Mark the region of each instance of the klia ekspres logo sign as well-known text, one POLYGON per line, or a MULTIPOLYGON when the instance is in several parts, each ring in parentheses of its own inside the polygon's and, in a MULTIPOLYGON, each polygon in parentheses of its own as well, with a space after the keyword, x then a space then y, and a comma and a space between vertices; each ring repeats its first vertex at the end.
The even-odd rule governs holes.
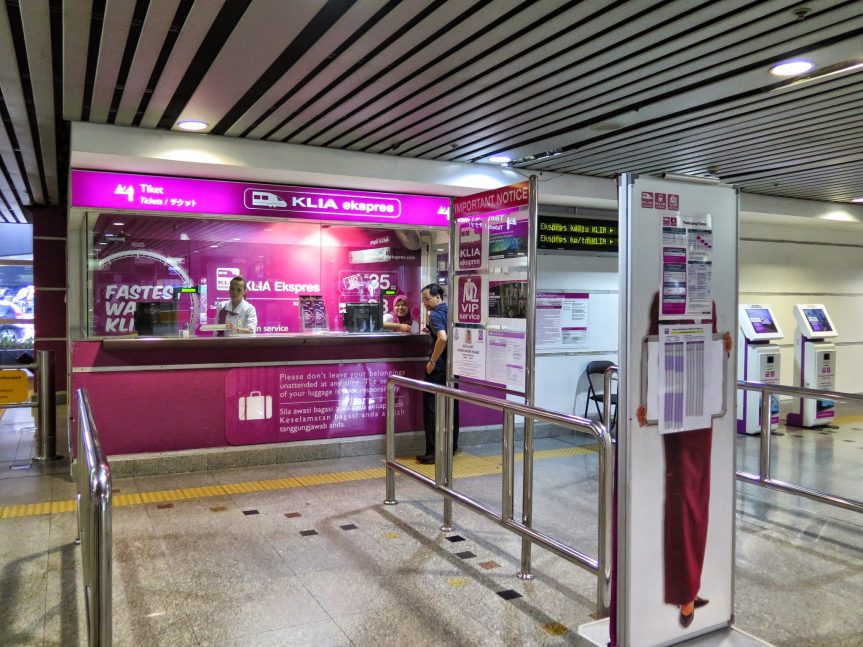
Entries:
POLYGON ((244 193, 244 203, 247 209, 262 211, 277 211, 311 213, 323 215, 362 216, 371 215, 388 218, 399 218, 402 212, 400 199, 395 198, 373 197, 354 197, 323 192, 301 192, 285 190, 247 188, 244 193))

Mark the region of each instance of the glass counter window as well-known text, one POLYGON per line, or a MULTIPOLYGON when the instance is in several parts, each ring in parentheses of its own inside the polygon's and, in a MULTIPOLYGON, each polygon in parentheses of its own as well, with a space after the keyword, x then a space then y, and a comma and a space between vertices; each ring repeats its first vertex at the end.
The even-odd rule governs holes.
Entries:
POLYGON ((404 233, 396 230, 290 221, 253 221, 160 216, 95 214, 88 216, 89 245, 89 335, 97 337, 119 336, 140 333, 161 336, 214 333, 200 330, 202 325, 215 323, 217 304, 230 299, 229 288, 232 277, 243 276, 247 287, 246 300, 257 309, 257 334, 308 333, 345 330, 346 313, 356 304, 378 303, 382 317, 393 310, 392 294, 406 294, 419 319, 419 290, 422 285, 422 253, 404 233), (136 330, 136 319, 147 329, 136 330))

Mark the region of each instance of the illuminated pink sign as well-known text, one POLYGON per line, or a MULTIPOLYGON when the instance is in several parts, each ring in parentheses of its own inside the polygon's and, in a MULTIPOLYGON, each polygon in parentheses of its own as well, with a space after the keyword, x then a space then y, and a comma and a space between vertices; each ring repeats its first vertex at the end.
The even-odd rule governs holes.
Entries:
POLYGON ((71 170, 70 206, 102 209, 258 216, 270 216, 370 223, 375 222, 396 225, 443 227, 448 225, 449 198, 379 193, 199 179, 128 174, 80 170, 71 170))

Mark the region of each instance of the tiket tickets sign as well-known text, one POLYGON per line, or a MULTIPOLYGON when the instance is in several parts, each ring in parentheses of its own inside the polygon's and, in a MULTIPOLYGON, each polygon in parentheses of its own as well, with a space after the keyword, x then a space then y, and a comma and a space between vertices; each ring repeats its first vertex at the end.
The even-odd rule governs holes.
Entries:
POLYGON ((377 193, 197 179, 72 170, 70 174, 70 206, 123 210, 140 210, 161 212, 290 217, 328 220, 439 227, 448 225, 449 200, 441 197, 377 193))

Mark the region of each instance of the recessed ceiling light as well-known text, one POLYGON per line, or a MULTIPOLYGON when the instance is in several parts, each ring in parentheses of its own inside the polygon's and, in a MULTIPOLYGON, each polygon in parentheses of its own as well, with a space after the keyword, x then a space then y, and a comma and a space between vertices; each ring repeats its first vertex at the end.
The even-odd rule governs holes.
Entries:
POLYGON ((112 224, 116 226, 122 226, 125 224, 122 222, 113 222, 112 224))
POLYGON ((785 77, 801 75, 813 69, 814 65, 812 62, 804 59, 798 59, 780 63, 770 68, 770 73, 776 76, 780 76, 785 77))
POLYGON ((495 164, 508 164, 512 162, 512 158, 508 156, 502 155, 489 156, 488 161, 495 164))
POLYGON ((232 241, 237 242, 237 241, 241 241, 241 238, 233 238, 232 241))
POLYGON ((192 131, 198 131, 206 129, 210 125, 207 123, 202 121, 194 120, 186 120, 176 123, 177 127, 183 130, 192 131))
POLYGON ((220 246, 217 244, 212 244, 214 245, 210 245, 210 248, 217 248, 220 246))

